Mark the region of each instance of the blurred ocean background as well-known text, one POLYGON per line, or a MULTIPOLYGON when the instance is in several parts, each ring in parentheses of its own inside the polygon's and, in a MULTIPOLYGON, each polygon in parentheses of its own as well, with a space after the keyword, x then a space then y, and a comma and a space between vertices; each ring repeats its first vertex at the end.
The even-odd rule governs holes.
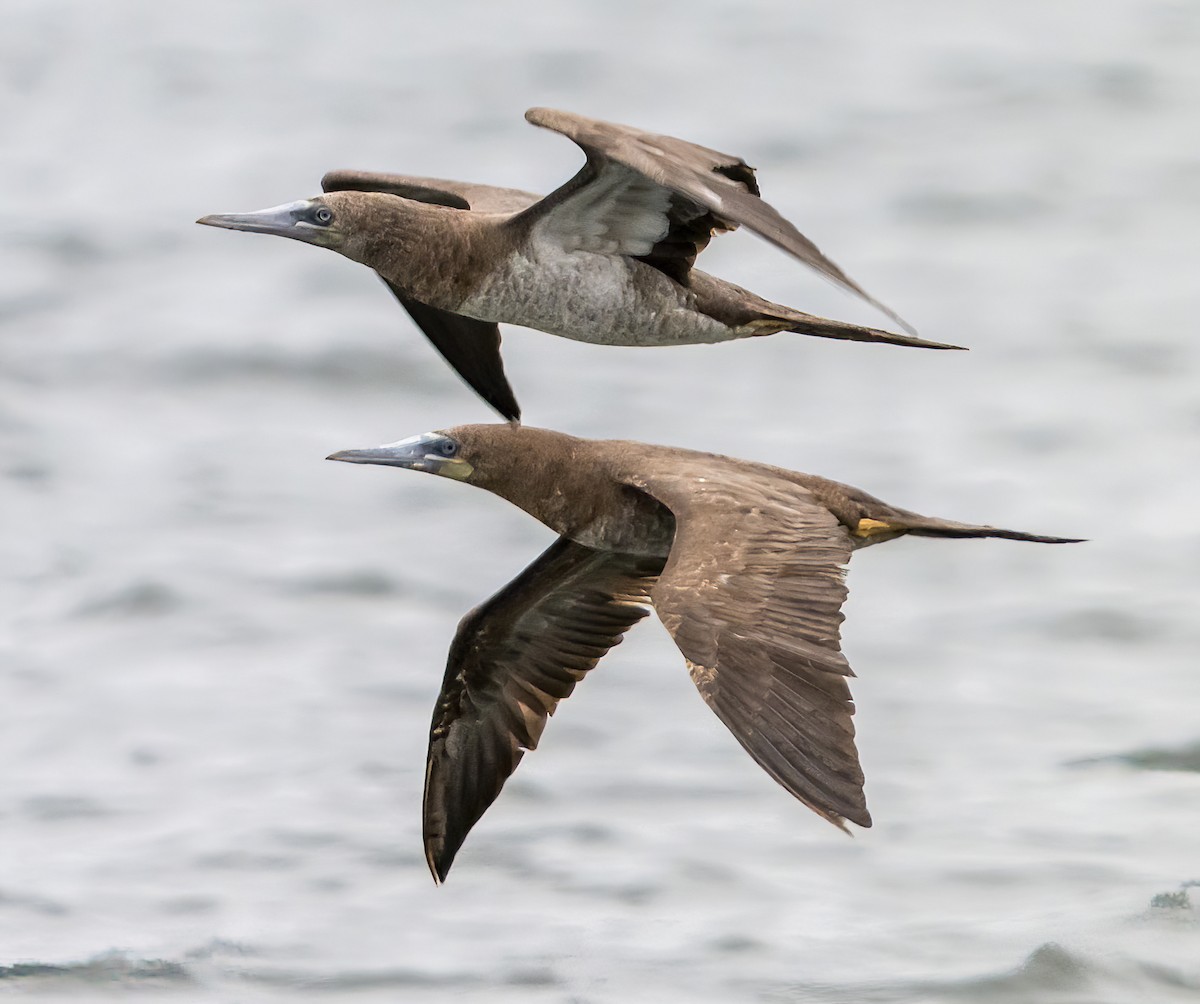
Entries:
MULTIPOLYGON (((1176 1002, 1200 998, 1200 821, 1200 518, 1200 281, 1200 5, 1182 0, 842 3, 783 0, 549 3, 7 0, 0 56, 0 994, 42 1000, 604 1002, 1176 1002), (764 195, 861 283, 933 339, 969 344, 971 353, 933 353, 787 336, 681 349, 601 349, 515 328, 504 331, 507 368, 530 425, 726 452, 849 481, 906 508, 1092 541, 1066 549, 992 541, 901 540, 854 557, 845 631, 874 827, 848 839, 791 799, 748 759, 698 697, 665 630, 648 620, 579 688, 466 844, 445 887, 434 888, 420 853, 419 803, 429 716, 456 621, 546 547, 550 533, 497 499, 438 478, 325 463, 327 453, 493 417, 447 368, 366 268, 298 243, 195 227, 200 214, 254 209, 312 195, 329 167, 392 170, 550 191, 582 161, 570 141, 522 122, 534 103, 627 122, 741 155, 758 168, 764 195)), ((885 320, 750 234, 715 241, 701 265, 783 303, 868 324, 885 320)))

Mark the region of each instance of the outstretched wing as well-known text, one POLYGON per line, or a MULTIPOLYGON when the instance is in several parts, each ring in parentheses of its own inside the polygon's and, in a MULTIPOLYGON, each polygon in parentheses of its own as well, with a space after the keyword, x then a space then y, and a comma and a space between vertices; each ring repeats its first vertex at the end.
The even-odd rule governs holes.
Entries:
POLYGON ((560 239, 580 241, 578 248, 605 250, 610 243, 621 253, 641 258, 684 284, 692 264, 713 233, 743 225, 849 291, 855 293, 912 333, 911 327, 887 307, 875 300, 760 196, 753 170, 739 158, 675 138, 552 109, 534 108, 526 112, 528 122, 562 133, 577 143, 588 157, 586 165, 573 179, 526 212, 525 217, 543 219, 548 231, 560 239))
POLYGON ((649 591, 664 559, 597 551, 561 537, 516 579, 462 620, 450 649, 445 676, 432 721, 424 795, 423 824, 426 857, 436 881, 443 881, 468 832, 497 796, 527 750, 535 749, 549 715, 633 624, 648 614, 649 591))
POLYGON ((507 213, 518 212, 537 202, 542 196, 518 190, 459 181, 344 169, 327 172, 322 179, 323 192, 346 191, 378 192, 438 205, 487 213, 507 213))
MULTIPOLYGON (((501 335, 497 324, 466 317, 415 301, 386 279, 385 283, 446 361, 477 394, 508 421, 520 421, 520 409, 504 371, 500 351, 501 335)), ((516 190, 453 181, 349 170, 327 172, 322 181, 323 192, 347 190, 377 192, 457 209, 487 212, 516 212, 537 201, 538 196, 516 190)))
POLYGON ((408 296, 392 282, 382 279, 441 355, 467 384, 488 404, 509 422, 517 422, 520 418, 520 408, 505 374, 500 350, 501 335, 497 324, 463 316, 424 304, 408 296))
POLYGON ((853 704, 846 677, 854 675, 840 649, 841 608, 847 594, 843 570, 853 548, 845 527, 803 487, 749 470, 720 470, 718 479, 710 467, 697 467, 696 471, 627 479, 670 508, 676 517, 676 535, 670 556, 651 594, 656 611, 684 655, 699 692, 751 756, 782 786, 826 819, 844 829, 843 819, 871 826, 863 792, 863 775, 854 741, 853 704))

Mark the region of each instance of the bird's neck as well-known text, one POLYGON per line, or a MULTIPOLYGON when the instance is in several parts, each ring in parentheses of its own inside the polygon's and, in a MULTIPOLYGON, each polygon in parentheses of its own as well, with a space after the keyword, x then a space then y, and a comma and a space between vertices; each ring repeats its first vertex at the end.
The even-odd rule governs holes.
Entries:
POLYGON ((451 311, 470 295, 491 267, 503 238, 499 223, 505 218, 396 198, 386 212, 377 215, 360 237, 349 256, 369 266, 405 294, 427 305, 451 311))
POLYGON ((546 456, 527 452, 522 458, 519 477, 507 472, 498 477, 473 479, 475 483, 504 498, 561 535, 592 548, 630 553, 666 556, 674 536, 675 522, 670 512, 647 494, 616 479, 601 458, 593 456, 587 441, 579 441, 570 452, 546 456))

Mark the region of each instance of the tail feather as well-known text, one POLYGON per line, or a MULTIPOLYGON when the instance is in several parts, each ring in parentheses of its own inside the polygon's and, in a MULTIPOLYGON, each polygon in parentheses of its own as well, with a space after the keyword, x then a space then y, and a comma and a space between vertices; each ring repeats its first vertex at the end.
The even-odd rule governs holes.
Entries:
POLYGON ((694 298, 696 310, 739 330, 739 335, 765 335, 788 331, 824 338, 881 343, 940 350, 964 350, 963 346, 937 342, 812 315, 765 299, 745 289, 693 268, 688 274, 687 287, 694 298))
POLYGON ((1086 538, 1068 538, 1035 534, 987 526, 982 526, 939 520, 922 520, 905 527, 910 534, 920 536, 955 538, 995 538, 1053 544, 1085 542, 1086 538))
MULTIPOLYGON (((880 329, 868 328, 789 310, 777 320, 770 318, 769 323, 781 323, 781 329, 812 336, 845 340, 885 343, 903 346, 943 350, 966 350, 963 346, 926 340, 914 336, 898 334, 880 329)), ((764 326, 769 320, 764 320, 764 326)))

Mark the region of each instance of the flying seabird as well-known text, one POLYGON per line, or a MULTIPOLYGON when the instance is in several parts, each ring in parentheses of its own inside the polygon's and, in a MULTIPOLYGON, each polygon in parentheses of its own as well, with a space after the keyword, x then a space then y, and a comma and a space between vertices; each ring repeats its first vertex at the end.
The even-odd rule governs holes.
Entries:
POLYGON ((471 424, 370 449, 338 451, 327 459, 410 468, 477 485, 513 503, 561 535, 512 582, 460 621, 433 716, 424 789, 423 832, 426 857, 436 882, 443 881, 465 837, 496 797, 526 751, 535 749, 549 713, 652 606, 680 649, 701 695, 756 762, 789 792, 834 825, 870 825, 851 717, 854 709, 846 679, 853 674, 840 648, 845 565, 854 550, 907 534, 937 537, 992 537, 1049 543, 1076 541, 932 518, 889 505, 856 488, 808 474, 710 454, 631 442, 586 440, 533 427, 471 424))
POLYGON ((823 337, 942 349, 960 347, 918 339, 904 321, 870 296, 760 196, 753 169, 738 158, 674 138, 559 111, 535 108, 526 112, 527 121, 567 135, 583 149, 587 162, 571 180, 544 198, 522 191, 444 180, 348 170, 331 171, 321 180, 325 195, 250 213, 203 216, 197 223, 223 228, 275 234, 332 249, 375 270, 452 367, 487 402, 509 421, 519 421, 520 410, 502 369, 498 321, 522 325, 580 341, 614 345, 653 346, 717 342, 789 331, 823 337), (877 307, 911 334, 902 335, 815 316, 773 303, 691 267, 714 233, 735 230, 741 224, 877 307))

